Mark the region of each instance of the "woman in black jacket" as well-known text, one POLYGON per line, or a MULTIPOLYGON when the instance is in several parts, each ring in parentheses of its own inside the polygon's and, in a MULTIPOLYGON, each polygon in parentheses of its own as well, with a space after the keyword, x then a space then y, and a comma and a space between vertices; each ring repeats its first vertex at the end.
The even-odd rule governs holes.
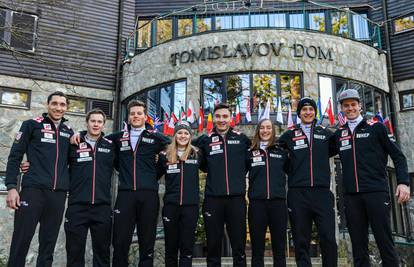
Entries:
POLYGON ((199 171, 201 158, 197 149, 191 145, 192 132, 189 123, 185 121, 181 121, 176 124, 174 131, 174 136, 172 142, 168 147, 166 152, 160 154, 158 166, 160 176, 165 174, 165 181, 166 189, 164 197, 164 205, 162 213, 165 237, 165 264, 167 267, 178 266, 183 267, 192 265, 192 255, 195 238, 195 233, 199 212, 199 171))
POLYGON ((252 248, 252 266, 256 267, 260 266, 264 266, 264 259, 265 239, 267 227, 269 226, 271 238, 274 266, 286 266, 285 252, 287 221, 286 192, 286 178, 285 171, 288 157, 287 152, 277 145, 275 134, 275 128, 271 120, 265 119, 259 122, 257 126, 251 147, 249 151, 247 161, 249 169, 249 188, 248 193, 249 201, 248 218, 252 248))

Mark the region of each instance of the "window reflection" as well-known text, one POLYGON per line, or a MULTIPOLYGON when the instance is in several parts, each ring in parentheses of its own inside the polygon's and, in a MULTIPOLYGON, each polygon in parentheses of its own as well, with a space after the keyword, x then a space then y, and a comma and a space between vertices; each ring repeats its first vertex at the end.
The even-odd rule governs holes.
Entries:
POLYGON ((157 20, 157 44, 159 44, 171 39, 172 39, 172 20, 170 19, 164 19, 160 20, 157 20))
POLYGON ((191 19, 178 19, 178 35, 179 37, 184 36, 191 35, 193 31, 193 20, 191 19))
POLYGON ((286 15, 284 14, 269 14, 269 26, 271 27, 275 27, 286 28, 286 15))
POLYGON ((303 14, 289 14, 289 23, 290 28, 304 28, 304 18, 303 14))
POLYGON ((385 111, 383 103, 383 97, 381 93, 377 91, 374 91, 374 95, 375 113, 376 113, 380 112, 382 115, 383 116, 385 115, 385 111))
POLYGON ((373 91, 371 87, 366 86, 364 89, 365 110, 365 115, 369 116, 367 117, 372 117, 375 115, 374 102, 373 95, 373 91))
POLYGON ((222 89, 223 87, 223 81, 221 77, 219 78, 209 78, 203 79, 203 98, 204 104, 203 102, 204 113, 208 115, 208 112, 213 112, 214 106, 214 105, 223 101, 222 89))
POLYGON ((147 48, 151 46, 151 24, 149 20, 139 20, 138 23, 138 47, 141 48, 147 48))
POLYGON ((247 15, 236 15, 234 16, 233 17, 233 28, 236 29, 241 28, 245 28, 249 27, 249 16, 247 15))
POLYGON ((367 14, 360 14, 358 15, 353 15, 353 27, 354 35, 355 39, 360 40, 365 40, 370 39, 369 35, 368 22, 366 19, 367 18, 367 14))
POLYGON ((325 32, 325 14, 323 13, 310 13, 309 16, 309 29, 317 31, 325 32))
POLYGON ((231 29, 232 27, 232 17, 230 16, 217 16, 216 19, 216 28, 217 30, 226 29, 231 29))
POLYGON ((250 74, 242 74, 240 75, 232 75, 227 78, 227 103, 232 106, 239 104, 241 113, 246 113, 247 102, 249 98, 250 94, 249 86, 250 86, 250 74))
POLYGON ((156 115, 157 113, 157 90, 149 90, 147 94, 147 111, 148 115, 152 116, 152 117, 156 115))
POLYGON ((171 111, 171 106, 172 98, 171 100, 172 92, 172 86, 165 86, 160 88, 160 114, 162 119, 164 119, 166 114, 170 115, 171 111))
MULTIPOLYGON (((333 91, 333 89, 332 78, 330 77, 323 76, 319 76, 319 92, 321 104, 321 114, 323 114, 326 109, 329 99, 332 99, 331 102, 334 103, 336 102, 332 95, 333 91)), ((335 106, 333 104, 334 110, 335 113, 336 111, 335 106)))
POLYGON ((69 98, 70 103, 68 107, 68 112, 79 113, 86 114, 86 99, 74 98, 69 98))
POLYGON ((409 16, 397 19, 394 22, 394 28, 395 32, 402 32, 408 30, 414 29, 414 15, 410 16, 409 16))
POLYGON ((28 96, 29 96, 27 92, 17 92, 19 91, 13 92, 9 91, 5 91, 1 93, 1 89, 0 91, 1 95, 1 101, 0 103, 4 105, 9 105, 23 107, 28 107, 28 96))
POLYGON ((187 82, 183 81, 174 84, 174 112, 175 114, 179 114, 181 113, 181 109, 186 109, 186 83, 187 82))
POLYGON ((265 14, 254 14, 252 15, 251 16, 251 26, 254 27, 266 27, 268 26, 267 19, 267 15, 265 14))
POLYGON ((197 18, 197 32, 201 32, 210 31, 211 29, 211 18, 197 18))
POLYGON ((273 107, 276 105, 277 95, 277 83, 276 74, 253 74, 253 93, 252 91, 253 99, 253 112, 257 112, 259 109, 259 104, 262 108, 265 108, 268 98, 271 102, 271 111, 273 111, 273 107))
POLYGON ((331 16, 332 34, 341 35, 347 37, 349 36, 348 22, 348 18, 347 13, 343 12, 333 12, 332 11, 331 16))
POLYGON ((282 103, 286 104, 282 107, 283 112, 288 110, 288 106, 286 106, 290 103, 292 107, 292 111, 296 111, 298 102, 299 102, 301 95, 301 77, 300 75, 292 74, 280 74, 280 79, 281 93, 282 103))

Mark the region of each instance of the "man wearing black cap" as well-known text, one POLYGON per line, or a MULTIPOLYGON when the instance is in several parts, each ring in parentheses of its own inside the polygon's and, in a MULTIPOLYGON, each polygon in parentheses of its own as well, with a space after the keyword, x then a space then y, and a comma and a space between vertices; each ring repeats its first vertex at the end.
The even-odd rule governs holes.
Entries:
POLYGON ((395 194, 400 204, 408 201, 410 197, 409 178, 406 158, 393 139, 389 138, 385 126, 381 123, 366 120, 361 115, 361 106, 358 91, 350 88, 341 93, 338 99, 342 110, 347 118, 347 124, 337 130, 335 134, 336 146, 340 156, 342 166, 345 212, 347 225, 351 239, 355 267, 361 267, 370 266, 368 250, 368 226, 372 229, 382 260, 382 267, 399 266, 399 262, 392 238, 390 218, 390 211, 391 205, 387 171, 386 170, 389 154, 394 162, 398 186, 395 194))
POLYGON ((335 226, 334 197, 330 189, 330 166, 329 159, 333 154, 335 150, 332 135, 330 131, 321 126, 316 124, 315 116, 317 109, 315 101, 308 97, 304 97, 298 102, 297 113, 301 120, 301 124, 296 126, 292 129, 287 131, 280 137, 279 141, 289 152, 288 187, 288 209, 291 222, 293 236, 295 247, 295 254, 297 266, 302 267, 307 266, 311 266, 311 262, 309 254, 312 230, 312 222, 315 222, 319 234, 322 257, 322 262, 324 267, 333 267, 337 266, 337 246, 335 238, 335 226))

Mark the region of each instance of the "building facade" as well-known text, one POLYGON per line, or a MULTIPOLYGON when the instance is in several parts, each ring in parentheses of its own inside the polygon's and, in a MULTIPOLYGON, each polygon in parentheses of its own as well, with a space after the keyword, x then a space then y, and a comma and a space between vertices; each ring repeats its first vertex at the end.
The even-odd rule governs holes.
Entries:
MULTIPOLYGON (((408 0, 290 1, 235 0, 231 1, 193 0, 145 0, 93 1, 86 0, 56 1, 53 4, 0 0, 0 142, 5 149, 0 157, 0 174, 4 175, 8 152, 22 121, 39 115, 43 110, 47 95, 56 90, 64 91, 70 96, 71 104, 68 116, 70 125, 76 129, 82 129, 85 112, 94 107, 102 107, 111 119, 106 127, 108 132, 120 128, 126 117, 126 105, 132 98, 146 101, 150 115, 162 121, 173 112, 178 116, 192 102, 197 112, 200 106, 206 116, 217 102, 225 101, 234 106, 239 105, 243 121, 238 127, 251 137, 259 114, 269 101, 271 105, 271 118, 275 120, 278 104, 282 107, 284 123, 278 125, 278 135, 285 130, 289 106, 295 114, 297 101, 305 95, 320 100, 323 111, 330 101, 337 114, 337 95, 345 89, 354 88, 361 92, 364 114, 370 118, 380 112, 383 117, 391 120, 398 141, 408 159, 409 172, 414 183, 414 115, 414 53, 414 3, 408 0), (247 109, 251 113, 252 122, 245 121, 247 109)), ((414 238, 414 203, 403 206, 397 205, 394 198, 392 213, 394 234, 401 251, 405 251, 414 238)), ((13 213, 5 207, 4 183, 0 181, 0 237, 0 255, 7 255, 11 237, 13 213)), ((338 239, 344 240, 345 256, 348 251, 346 229, 342 214, 340 165, 332 162, 333 191, 337 192, 338 228, 338 239)), ((59 238, 56 256, 59 263, 64 261, 64 233, 59 238)), ((390 163, 389 173, 391 193, 395 187, 395 173, 390 163)), ((37 252, 31 249, 27 264, 32 265, 37 252)))

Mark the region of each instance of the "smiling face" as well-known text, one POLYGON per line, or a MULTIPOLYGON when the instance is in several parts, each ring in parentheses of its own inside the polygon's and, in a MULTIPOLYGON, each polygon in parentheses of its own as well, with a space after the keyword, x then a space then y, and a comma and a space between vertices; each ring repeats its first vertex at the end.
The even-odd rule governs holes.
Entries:
POLYGON ((67 110, 67 101, 66 97, 55 95, 53 95, 47 105, 48 116, 53 120, 56 121, 61 120, 67 110))
POLYGON ((189 130, 184 129, 181 129, 176 133, 175 138, 176 142, 178 147, 186 147, 189 143, 191 139, 191 134, 187 131, 189 130))
POLYGON ((88 134, 92 137, 99 137, 101 134, 103 130, 105 122, 104 118, 102 114, 91 114, 88 121, 87 122, 87 130, 88 134))
POLYGON ((272 136, 274 135, 273 131, 273 127, 271 121, 269 120, 265 120, 260 124, 259 133, 260 141, 267 141, 271 140, 272 136))
POLYGON ((361 113, 361 106, 360 102, 354 99, 345 99, 341 104, 341 108, 345 115, 347 119, 352 120, 353 120, 359 117, 361 113))
POLYGON ((315 117, 315 109, 311 106, 303 106, 300 112, 300 118, 302 122, 302 123, 306 124, 310 124, 314 121, 315 117))
POLYGON ((225 132, 229 129, 231 120, 231 114, 229 110, 225 108, 222 108, 215 111, 214 114, 213 120, 217 131, 221 132, 225 132))
POLYGON ((132 127, 135 128, 141 128, 145 126, 145 123, 147 119, 147 115, 145 113, 144 107, 140 106, 132 106, 129 111, 129 115, 128 120, 132 127))

